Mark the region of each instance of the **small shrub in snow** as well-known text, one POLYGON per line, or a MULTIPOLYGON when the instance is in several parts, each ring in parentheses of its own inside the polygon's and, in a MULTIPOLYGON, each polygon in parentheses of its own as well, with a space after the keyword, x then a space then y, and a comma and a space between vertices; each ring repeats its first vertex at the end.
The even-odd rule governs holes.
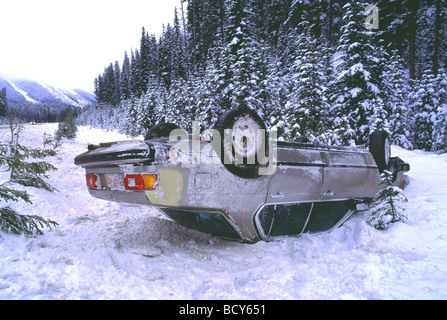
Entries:
POLYGON ((77 129, 71 110, 69 109, 67 114, 63 121, 64 122, 59 123, 58 129, 55 135, 56 136, 56 140, 60 141, 62 138, 73 139, 76 137, 77 129))
POLYGON ((368 223, 375 227, 378 230, 387 230, 391 224, 400 221, 404 222, 407 218, 403 204, 409 202, 401 189, 393 185, 393 174, 388 171, 384 171, 381 175, 380 185, 385 187, 379 191, 373 199, 371 213, 368 219, 368 223))

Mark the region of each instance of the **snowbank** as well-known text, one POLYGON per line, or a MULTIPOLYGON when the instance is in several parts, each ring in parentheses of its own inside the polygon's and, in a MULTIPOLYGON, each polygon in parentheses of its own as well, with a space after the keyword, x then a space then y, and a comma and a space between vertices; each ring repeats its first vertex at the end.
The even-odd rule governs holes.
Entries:
MULTIPOLYGON (((49 183, 60 191, 53 193, 29 188, 34 205, 20 203, 11 205, 19 212, 39 215, 58 222, 59 226, 41 236, 31 238, 0 233, 0 299, 447 299, 447 156, 418 151, 410 152, 394 147, 393 152, 412 164, 411 183, 405 193, 409 199, 407 224, 395 224, 386 232, 377 231, 365 222, 367 213, 357 214, 334 232, 324 235, 308 235, 279 242, 249 245, 225 241, 184 228, 166 219, 153 209, 141 206, 123 205, 94 199, 87 193, 83 169, 73 165, 73 157, 86 150, 87 144, 127 139, 120 134, 80 127, 76 141, 65 141, 57 155, 47 160, 60 169, 51 174, 49 183)), ((53 134, 58 125, 26 126, 22 136, 23 144, 36 147, 41 144, 44 131, 53 134)), ((0 141, 7 141, 9 132, 4 129, 0 131, 0 141)))

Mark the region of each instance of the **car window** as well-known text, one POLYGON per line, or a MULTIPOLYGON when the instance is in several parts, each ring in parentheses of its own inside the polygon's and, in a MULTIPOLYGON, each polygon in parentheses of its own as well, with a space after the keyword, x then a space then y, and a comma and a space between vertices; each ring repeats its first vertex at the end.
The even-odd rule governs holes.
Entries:
POLYGON ((275 237, 297 235, 303 232, 307 220, 312 207, 312 203, 302 203, 300 204, 288 204, 268 205, 264 206, 258 214, 258 224, 266 238, 275 237))
POLYGON ((353 201, 332 201, 330 202, 325 202, 315 203, 314 207, 307 226, 305 232, 314 233, 319 233, 329 231, 338 225, 343 219, 354 207, 353 201))
POLYGON ((218 237, 236 240, 240 240, 241 238, 237 231, 232 226, 225 217, 222 212, 216 211, 194 211, 166 208, 159 208, 160 211, 181 225, 194 230, 210 234, 218 237))

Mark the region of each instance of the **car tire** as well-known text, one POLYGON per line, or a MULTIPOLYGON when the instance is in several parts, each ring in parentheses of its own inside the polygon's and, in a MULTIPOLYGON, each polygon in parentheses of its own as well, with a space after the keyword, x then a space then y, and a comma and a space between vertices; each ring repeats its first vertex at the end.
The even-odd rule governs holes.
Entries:
POLYGON ((370 135, 370 140, 369 149, 375 160, 379 170, 381 173, 385 170, 389 168, 390 161, 391 155, 391 150, 389 134, 383 130, 376 130, 370 135))
POLYGON ((145 136, 145 140, 150 140, 158 138, 169 137, 172 131, 177 129, 181 129, 177 124, 171 123, 161 123, 154 126, 147 132, 145 136))
POLYGON ((248 108, 239 108, 227 111, 220 116, 214 125, 214 129, 218 131, 220 135, 220 141, 213 143, 214 149, 220 156, 222 163, 229 171, 238 176, 244 178, 255 178, 259 176, 259 168, 264 161, 259 161, 264 159, 268 154, 268 145, 267 147, 268 136, 265 124, 256 112, 248 108))

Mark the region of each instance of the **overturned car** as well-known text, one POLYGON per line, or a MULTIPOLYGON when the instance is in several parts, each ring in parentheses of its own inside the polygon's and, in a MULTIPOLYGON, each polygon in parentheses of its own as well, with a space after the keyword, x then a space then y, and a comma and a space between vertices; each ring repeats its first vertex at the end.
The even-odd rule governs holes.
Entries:
POLYGON ((339 226, 360 208, 365 208, 378 191, 380 174, 385 170, 392 171, 396 185, 404 189, 408 179, 404 173, 410 170, 409 164, 397 157, 391 157, 389 136, 383 131, 375 131, 371 136, 369 146, 354 148, 331 147, 302 143, 277 141, 274 132, 269 132, 256 112, 249 109, 233 109, 222 114, 212 130, 204 130, 196 123, 191 134, 171 123, 158 124, 149 130, 143 142, 139 140, 105 143, 88 146, 88 151, 75 157, 75 164, 85 168, 87 188, 92 196, 104 200, 152 206, 157 208, 166 216, 184 226, 222 238, 251 243, 261 240, 269 241, 302 234, 328 232, 339 226))

